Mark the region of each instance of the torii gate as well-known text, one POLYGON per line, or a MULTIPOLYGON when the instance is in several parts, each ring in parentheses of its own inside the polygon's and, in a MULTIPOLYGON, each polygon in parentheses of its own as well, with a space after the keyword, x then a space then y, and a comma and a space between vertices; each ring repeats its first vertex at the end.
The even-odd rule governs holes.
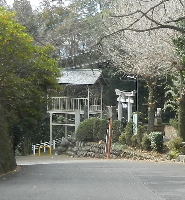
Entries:
POLYGON ((120 120, 121 122, 122 116, 122 103, 127 103, 128 107, 128 122, 130 121, 132 112, 132 105, 134 102, 133 98, 135 95, 135 91, 128 92, 122 91, 118 90, 120 89, 115 89, 116 95, 118 95, 117 102, 118 100, 118 120, 120 120))

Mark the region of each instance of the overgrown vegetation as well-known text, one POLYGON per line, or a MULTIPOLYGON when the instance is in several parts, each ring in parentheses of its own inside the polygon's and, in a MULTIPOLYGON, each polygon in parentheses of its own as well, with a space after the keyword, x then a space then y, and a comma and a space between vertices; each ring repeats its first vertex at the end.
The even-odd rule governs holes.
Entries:
POLYGON ((149 151, 151 150, 151 137, 150 139, 149 134, 148 136, 147 134, 143 136, 141 144, 142 148, 143 149, 149 151))
POLYGON ((107 120, 103 119, 95 118, 90 118, 85 120, 79 125, 79 126, 76 133, 76 138, 80 140, 87 141, 92 141, 96 142, 100 140, 105 140, 105 137, 108 126, 108 124, 107 120))
POLYGON ((133 122, 129 121, 131 122, 128 122, 124 130, 124 131, 120 136, 118 140, 121 144, 124 144, 128 146, 134 147, 145 150, 149 151, 152 150, 156 151, 160 153, 163 151, 163 134, 160 132, 152 132, 149 134, 146 133, 146 127, 144 126, 138 126, 138 130, 136 135, 133 135, 133 122))
POLYGON ((131 121, 129 121, 124 129, 123 135, 122 133, 119 137, 119 142, 123 143, 121 144, 131 145, 132 142, 131 139, 133 135, 133 122, 131 121))
POLYGON ((151 140, 151 148, 154 150, 158 152, 162 152, 163 148, 163 134, 160 132, 151 132, 149 136, 151 140))
POLYGON ((174 137, 176 138, 170 139, 172 140, 168 143, 169 153, 168 152, 169 159, 173 159, 177 158, 180 153, 185 154, 184 147, 183 148, 182 143, 183 139, 179 137, 174 137))
POLYGON ((113 143, 118 141, 119 138, 123 131, 123 128, 121 122, 118 120, 114 120, 112 126, 113 132, 112 137, 112 141, 113 143))

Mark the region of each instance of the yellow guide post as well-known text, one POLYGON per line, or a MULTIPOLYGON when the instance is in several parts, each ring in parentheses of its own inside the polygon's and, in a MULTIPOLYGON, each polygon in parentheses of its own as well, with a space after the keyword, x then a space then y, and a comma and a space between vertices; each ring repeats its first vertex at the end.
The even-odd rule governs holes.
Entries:
POLYGON ((38 156, 40 156, 40 149, 46 147, 44 148, 49 148, 49 155, 51 155, 51 147, 49 146, 45 146, 41 145, 38 150, 38 156))

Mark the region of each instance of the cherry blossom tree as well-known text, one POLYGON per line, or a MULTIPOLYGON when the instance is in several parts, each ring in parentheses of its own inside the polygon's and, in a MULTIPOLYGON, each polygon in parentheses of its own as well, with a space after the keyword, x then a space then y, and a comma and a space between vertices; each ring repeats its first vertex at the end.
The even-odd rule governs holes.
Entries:
POLYGON ((111 58, 119 71, 123 71, 127 74, 136 74, 146 81, 149 93, 148 102, 148 132, 151 132, 153 129, 155 109, 155 97, 156 81, 166 76, 170 72, 176 72, 176 67, 172 64, 177 62, 177 57, 174 50, 172 39, 178 35, 184 33, 184 28, 178 26, 177 22, 181 21, 184 17, 184 3, 178 0, 172 1, 168 0, 148 1, 130 1, 132 0, 121 1, 117 0, 112 2, 112 9, 111 9, 108 17, 103 14, 104 23, 105 27, 104 36, 100 38, 99 43, 103 48, 104 53, 111 58))

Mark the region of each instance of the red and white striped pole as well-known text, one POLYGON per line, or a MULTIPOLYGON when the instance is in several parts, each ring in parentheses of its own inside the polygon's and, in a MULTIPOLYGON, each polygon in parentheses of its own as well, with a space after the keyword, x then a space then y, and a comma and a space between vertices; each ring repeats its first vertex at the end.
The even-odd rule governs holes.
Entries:
POLYGON ((110 111, 109 109, 110 116, 109 114, 109 125, 107 137, 107 159, 110 159, 110 155, 111 145, 112 129, 112 107, 109 107, 110 111))

